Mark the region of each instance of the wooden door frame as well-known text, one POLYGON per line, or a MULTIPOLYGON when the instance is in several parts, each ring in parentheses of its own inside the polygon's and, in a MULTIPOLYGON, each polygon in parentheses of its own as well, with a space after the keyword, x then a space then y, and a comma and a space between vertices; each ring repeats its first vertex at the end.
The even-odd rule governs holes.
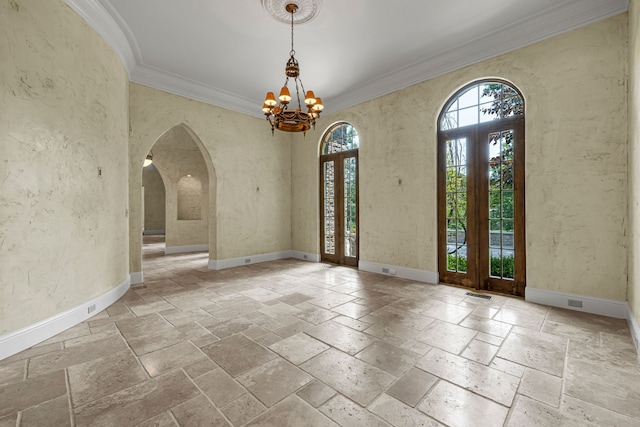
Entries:
POLYGON ((359 206, 359 177, 360 169, 359 164, 358 149, 328 154, 324 154, 320 156, 319 179, 319 196, 320 204, 319 208, 320 228, 320 251, 321 261, 325 262, 329 262, 342 265, 357 266, 360 252, 359 246, 360 234, 359 215, 360 211, 359 206), (356 257, 345 257, 344 242, 344 161, 346 158, 356 158, 356 226, 356 257), (334 222, 335 244, 335 254, 325 254, 324 210, 324 163, 334 161, 334 222))
POLYGON ((438 266, 440 281, 462 286, 514 295, 523 296, 526 283, 525 179, 525 125, 524 116, 515 116, 481 124, 449 130, 438 131, 437 181, 438 213, 438 266), (513 281, 489 276, 489 247, 480 249, 480 242, 489 242, 489 227, 479 226, 489 224, 488 175, 484 172, 488 165, 488 144, 483 143, 490 132, 514 129, 514 243, 515 263, 513 281), (446 141, 453 139, 459 139, 467 137, 467 153, 469 173, 467 180, 467 212, 474 212, 474 221, 467 213, 467 274, 448 271, 447 264, 446 174, 446 141))

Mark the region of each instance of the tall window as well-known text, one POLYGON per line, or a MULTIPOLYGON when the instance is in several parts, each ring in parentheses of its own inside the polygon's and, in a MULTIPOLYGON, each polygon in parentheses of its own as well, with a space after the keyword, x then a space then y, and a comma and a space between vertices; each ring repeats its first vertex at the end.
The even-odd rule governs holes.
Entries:
POLYGON ((442 282, 518 295, 524 295, 526 256, 525 258, 524 165, 524 100, 518 90, 504 81, 492 80, 475 82, 459 91, 448 101, 440 115, 438 138, 438 182, 439 274, 442 282))
POLYGON ((334 263, 357 266, 359 245, 358 224, 358 158, 359 138, 356 129, 348 123, 338 123, 327 130, 322 139, 320 163, 321 183, 320 191, 321 249, 321 260, 334 263))

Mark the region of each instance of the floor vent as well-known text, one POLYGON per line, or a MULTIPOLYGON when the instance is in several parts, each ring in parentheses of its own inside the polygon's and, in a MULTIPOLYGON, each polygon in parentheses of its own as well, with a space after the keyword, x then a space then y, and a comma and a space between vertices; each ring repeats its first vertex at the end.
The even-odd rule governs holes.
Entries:
POLYGON ((477 294, 469 292, 467 292, 466 295, 469 296, 484 299, 488 300, 492 298, 491 297, 490 295, 485 295, 477 294))

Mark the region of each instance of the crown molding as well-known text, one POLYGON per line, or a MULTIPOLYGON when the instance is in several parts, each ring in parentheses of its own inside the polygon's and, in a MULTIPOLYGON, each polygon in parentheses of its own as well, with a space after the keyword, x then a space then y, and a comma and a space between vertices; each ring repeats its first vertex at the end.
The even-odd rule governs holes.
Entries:
MULTIPOLYGON (((624 12, 628 10, 628 0, 582 0, 578 14, 571 3, 564 2, 539 14, 497 29, 492 33, 444 52, 420 60, 375 79, 365 82, 341 95, 325 99, 325 113, 336 112, 464 67, 532 44, 580 27, 624 12)), ((171 93, 260 118, 263 116, 253 100, 239 97, 232 93, 156 69, 144 64, 137 41, 128 26, 107 0, 64 0, 68 5, 79 14, 109 43, 119 56, 128 72, 131 81, 171 93)))
POLYGON ((256 105, 255 100, 246 99, 227 91, 217 88, 208 87, 198 82, 174 75, 149 66, 139 64, 135 66, 130 74, 130 81, 161 90, 174 94, 220 107, 253 116, 263 118, 262 110, 260 109, 261 105, 256 105))
POLYGON ((66 4, 83 18, 114 50, 121 60, 129 76, 136 63, 140 62, 142 57, 137 42, 130 29, 109 3, 98 0, 65 0, 66 4))
POLYGON ((486 36, 461 45, 456 48, 416 62, 376 79, 364 83, 344 94, 328 99, 325 104, 331 112, 339 111, 410 86, 491 58, 538 42, 606 18, 628 11, 628 0, 610 0, 604 2, 597 0, 583 0, 579 14, 567 3, 558 5, 534 16, 530 16, 520 21, 514 21, 507 27, 501 27, 486 36))

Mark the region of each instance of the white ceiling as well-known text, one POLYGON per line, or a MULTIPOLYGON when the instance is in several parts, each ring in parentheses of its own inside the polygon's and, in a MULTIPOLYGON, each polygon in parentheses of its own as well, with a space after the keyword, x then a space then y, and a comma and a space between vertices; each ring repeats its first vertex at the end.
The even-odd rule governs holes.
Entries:
MULTIPOLYGON (((321 0, 319 13, 313 20, 294 26, 295 49, 305 87, 323 99, 327 112, 336 111, 482 60, 626 11, 629 0, 321 0)), ((65 0, 68 4, 88 21, 114 48, 125 64, 132 81, 255 116, 262 116, 261 107, 266 91, 278 92, 285 80, 284 69, 290 50, 290 26, 275 19, 264 9, 260 0, 65 0)))

